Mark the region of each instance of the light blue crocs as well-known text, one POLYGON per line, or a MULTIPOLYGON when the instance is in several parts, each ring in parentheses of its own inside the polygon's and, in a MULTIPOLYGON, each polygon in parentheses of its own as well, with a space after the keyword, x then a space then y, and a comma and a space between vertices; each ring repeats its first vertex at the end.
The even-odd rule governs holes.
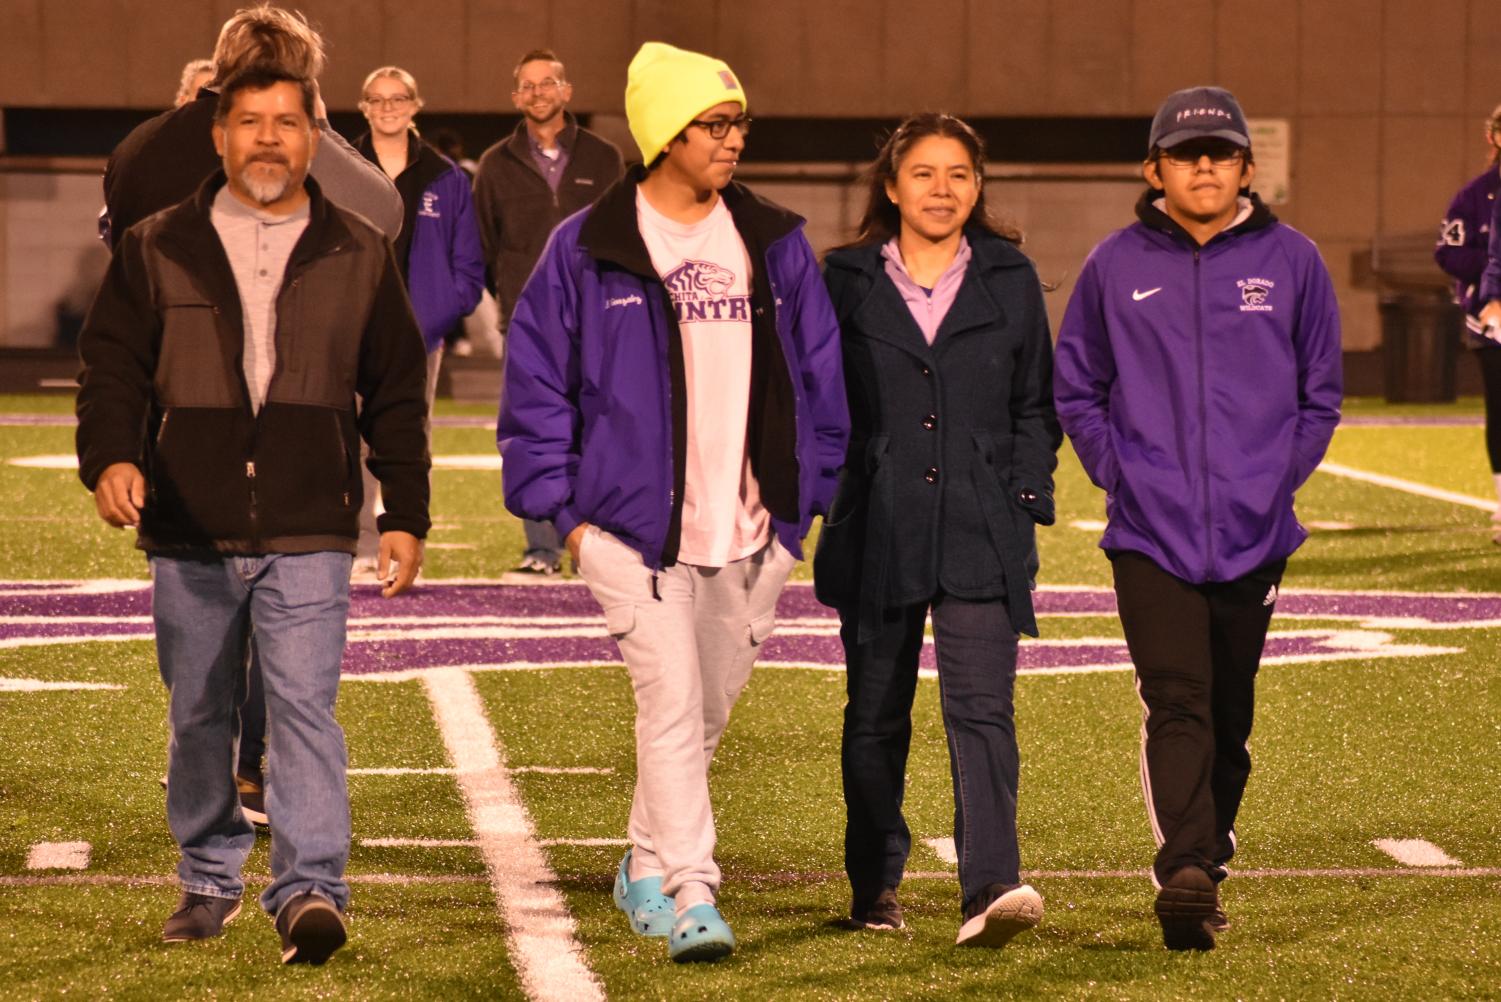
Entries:
POLYGON ((640 935, 650 937, 668 937, 676 913, 674 899, 661 893, 662 878, 658 876, 644 877, 633 882, 629 878, 629 865, 632 850, 628 850, 621 862, 613 890, 613 899, 617 907, 626 914, 634 931, 640 935))
POLYGON ((705 903, 693 906, 683 913, 672 927, 669 948, 670 958, 678 963, 714 961, 729 955, 736 945, 733 933, 714 905, 705 903))

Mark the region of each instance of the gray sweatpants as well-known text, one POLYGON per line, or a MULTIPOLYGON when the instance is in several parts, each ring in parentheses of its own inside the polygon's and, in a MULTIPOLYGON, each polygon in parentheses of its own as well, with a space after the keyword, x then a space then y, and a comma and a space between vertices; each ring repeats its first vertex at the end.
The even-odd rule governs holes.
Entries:
POLYGON ((721 880, 714 858, 715 832, 707 771, 734 704, 748 681, 760 646, 773 631, 776 601, 796 560, 775 539, 758 553, 718 568, 680 564, 658 571, 654 596, 652 574, 637 552, 606 531, 590 525, 582 538, 578 570, 604 611, 608 629, 617 642, 632 681, 636 703, 637 779, 627 832, 634 847, 631 879, 661 874, 663 894, 713 901, 721 880))

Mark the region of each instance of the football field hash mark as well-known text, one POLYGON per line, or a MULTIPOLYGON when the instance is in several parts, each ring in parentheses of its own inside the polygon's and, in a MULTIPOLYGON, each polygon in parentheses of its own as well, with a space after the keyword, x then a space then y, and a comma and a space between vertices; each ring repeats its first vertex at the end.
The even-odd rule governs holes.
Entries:
POLYGON ((927 838, 922 841, 936 854, 941 861, 957 866, 958 861, 956 845, 954 839, 950 838, 927 838))
POLYGON ((29 870, 48 870, 55 869, 82 870, 88 867, 91 848, 90 843, 82 841, 72 842, 41 842, 31 845, 25 866, 29 870))
POLYGON ((1431 842, 1418 839, 1377 839, 1371 844, 1406 866, 1444 868, 1462 867, 1462 863, 1431 842))

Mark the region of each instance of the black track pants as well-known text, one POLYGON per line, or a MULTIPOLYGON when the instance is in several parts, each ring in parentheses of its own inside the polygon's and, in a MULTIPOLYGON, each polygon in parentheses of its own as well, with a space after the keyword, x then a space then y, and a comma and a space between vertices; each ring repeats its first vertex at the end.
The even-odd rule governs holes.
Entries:
POLYGON ((1255 678, 1286 560, 1272 562, 1234 581, 1194 584, 1172 575, 1138 552, 1120 551, 1111 554, 1118 607, 1144 710, 1141 776, 1148 814, 1159 847, 1153 869, 1159 884, 1181 867, 1198 864, 1218 877, 1235 849, 1234 824, 1251 766, 1247 742, 1252 728, 1255 678))

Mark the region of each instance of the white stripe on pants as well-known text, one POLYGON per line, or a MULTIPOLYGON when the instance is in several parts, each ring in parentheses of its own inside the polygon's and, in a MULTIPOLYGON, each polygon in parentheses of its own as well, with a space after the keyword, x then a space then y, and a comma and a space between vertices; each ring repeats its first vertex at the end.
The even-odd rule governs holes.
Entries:
POLYGON ((773 631, 776 601, 796 560, 775 539, 759 552, 718 569, 680 563, 658 572, 653 595, 653 574, 637 552, 606 531, 589 525, 580 546, 579 571, 600 604, 631 676, 636 702, 637 778, 628 831, 633 847, 632 879, 661 874, 664 894, 674 896, 687 884, 701 884, 711 897, 718 892, 721 872, 714 861, 715 829, 709 795, 708 769, 735 702, 750 677, 759 646, 773 631))

